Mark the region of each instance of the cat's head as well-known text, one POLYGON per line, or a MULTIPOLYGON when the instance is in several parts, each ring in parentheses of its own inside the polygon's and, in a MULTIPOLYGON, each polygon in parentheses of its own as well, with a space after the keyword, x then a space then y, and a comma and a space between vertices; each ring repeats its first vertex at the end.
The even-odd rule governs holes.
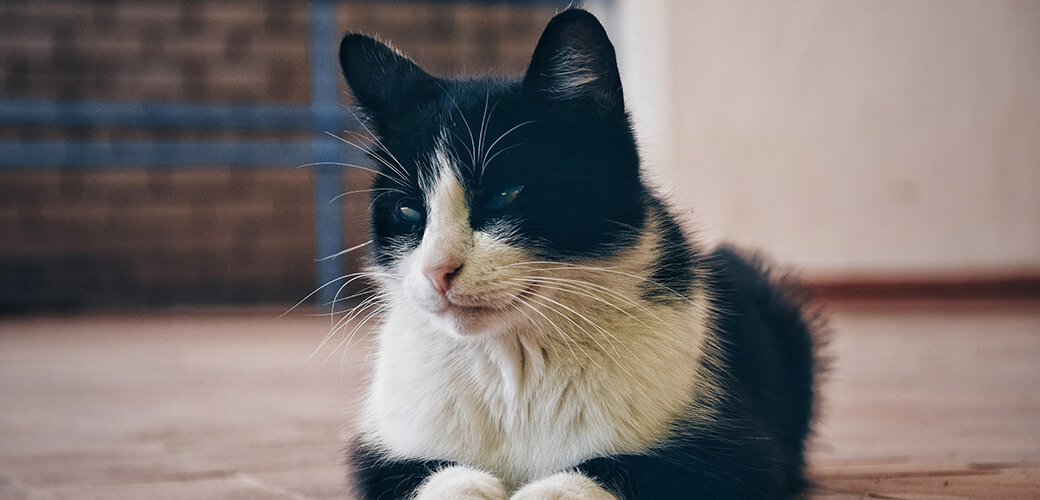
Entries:
POLYGON ((552 288, 534 278, 554 266, 599 263, 634 245, 645 220, 645 190, 640 181, 638 155, 625 108, 614 50, 603 28, 591 13, 570 9, 552 19, 538 43, 526 74, 518 80, 489 79, 451 80, 432 77, 400 53, 371 38, 354 34, 346 35, 339 50, 345 79, 378 138, 371 149, 379 170, 374 182, 371 209, 374 263, 381 273, 384 292, 397 304, 407 304, 447 330, 460 335, 500 332, 537 315, 553 301, 552 288))

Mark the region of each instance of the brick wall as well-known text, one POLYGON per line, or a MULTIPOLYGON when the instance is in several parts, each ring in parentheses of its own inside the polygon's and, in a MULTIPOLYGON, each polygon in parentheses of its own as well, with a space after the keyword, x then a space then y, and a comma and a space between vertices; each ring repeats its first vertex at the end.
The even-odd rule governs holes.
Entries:
MULTIPOLYGON (((307 169, 210 166, 203 167, 73 168, 55 165, 46 169, 0 169, 0 309, 52 306, 93 306, 295 302, 314 288, 314 237, 312 175, 307 169)), ((34 1, 0 3, 0 98, 24 98, 305 104, 309 98, 307 55, 307 3, 300 1, 34 1)), ((342 30, 368 33, 391 41, 435 74, 483 74, 495 69, 512 75, 523 70, 542 27, 555 11, 553 7, 400 2, 343 2, 337 12, 342 30)), ((141 130, 94 128, 0 127, 0 141, 149 139, 254 138, 257 132, 141 130)), ((366 194, 345 197, 345 248, 367 240, 365 224, 366 194)), ((369 180, 361 172, 344 172, 345 190, 362 189, 369 180)), ((359 255, 347 259, 348 271, 359 266, 359 255)), ((261 137, 286 136, 262 132, 261 137)))

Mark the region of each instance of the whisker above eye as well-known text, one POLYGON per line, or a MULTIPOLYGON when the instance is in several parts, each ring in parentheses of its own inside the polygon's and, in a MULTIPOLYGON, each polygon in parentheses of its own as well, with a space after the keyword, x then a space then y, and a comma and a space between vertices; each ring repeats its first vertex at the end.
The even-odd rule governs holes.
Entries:
POLYGON ((465 126, 469 136, 470 141, 470 155, 471 163, 475 165, 477 161, 477 156, 476 142, 473 133, 473 131, 461 108, 456 101, 442 84, 438 83, 438 85, 451 101, 454 107, 457 111, 465 126))
POLYGON ((503 133, 494 141, 491 144, 484 153, 480 169, 481 178, 488 164, 496 157, 500 154, 509 150, 522 144, 522 143, 515 144, 505 148, 497 153, 492 154, 496 145, 507 136, 516 130, 526 125, 538 123, 545 123, 535 120, 528 120, 512 127, 503 133))
POLYGON ((316 162, 312 163, 300 165, 299 168, 304 168, 320 166, 336 166, 353 168, 369 172, 376 175, 381 176, 404 187, 408 187, 408 185, 405 181, 389 175, 381 171, 360 165, 338 162, 316 162))
MULTIPOLYGON (((368 133, 371 140, 397 164, 398 170, 384 161, 384 164, 403 179, 407 179, 406 170, 404 166, 382 142, 377 135, 373 133, 365 123, 364 120, 360 120, 356 114, 352 109, 348 108, 355 119, 364 129, 368 133)), ((350 132, 356 135, 361 135, 356 132, 350 132)))
POLYGON ((355 194, 378 192, 382 192, 397 193, 406 196, 409 194, 405 191, 397 188, 372 188, 368 189, 364 189, 354 190, 342 193, 329 201, 336 201, 347 196, 355 194))
MULTIPOLYGON (((375 142, 378 146, 398 164, 398 166, 393 165, 387 160, 368 148, 355 143, 345 138, 337 136, 331 133, 326 133, 330 136, 361 151, 377 161, 388 169, 406 185, 408 177, 406 170, 387 148, 380 142, 375 142)), ((346 132, 354 135, 360 135, 355 132, 346 132)))

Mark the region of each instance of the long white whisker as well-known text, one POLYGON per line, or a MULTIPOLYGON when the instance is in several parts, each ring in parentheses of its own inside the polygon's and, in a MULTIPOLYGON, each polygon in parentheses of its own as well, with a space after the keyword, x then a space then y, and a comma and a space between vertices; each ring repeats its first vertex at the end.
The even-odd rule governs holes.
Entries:
POLYGON ((373 239, 346 249, 331 255, 322 258, 316 259, 316 262, 321 262, 341 256, 353 251, 364 247, 372 243, 373 239))
MULTIPOLYGON (((403 167, 398 168, 393 164, 370 149, 356 143, 345 138, 327 132, 328 135, 363 152, 383 165, 395 175, 403 181, 406 181, 408 177, 403 167)), ((375 139, 376 143, 386 154, 391 156, 395 162, 399 163, 387 149, 375 139)), ((347 133, 357 136, 357 132, 347 131, 347 133)))
POLYGON ((611 273, 635 279, 641 282, 645 282, 662 288, 670 292, 679 298, 693 305, 697 305, 693 300, 668 286, 645 277, 619 270, 615 267, 599 267, 587 266, 571 263, 567 263, 548 261, 531 261, 504 265, 503 267, 526 267, 531 269, 547 271, 554 270, 581 270, 611 273), (534 264, 554 267, 543 267, 541 268, 529 267, 534 264))
POLYGON ((345 345, 349 347, 349 342, 357 331, 373 317, 383 312, 388 307, 384 304, 380 304, 366 315, 356 326, 354 326, 350 332, 344 336, 343 340, 336 346, 322 362, 323 364, 329 360, 337 351, 345 345))
MULTIPOLYGON (((535 120, 529 120, 516 125, 500 135, 496 140, 491 143, 484 155, 481 167, 481 174, 493 158, 499 153, 491 154, 495 147, 498 143, 511 133, 520 128, 526 125, 537 123, 542 123, 535 120), (487 156, 491 155, 490 158, 487 156)), ((517 144, 498 152, 500 153, 519 145, 517 144)))
POLYGON ((344 317, 337 321, 331 326, 329 331, 324 338, 308 357, 307 360, 312 359, 339 330, 348 322, 367 308, 375 305, 379 305, 379 295, 375 295, 363 301, 350 311, 345 314, 344 317))
POLYGON ((443 87, 441 87, 452 102, 455 108, 458 112, 467 130, 469 136, 471 148, 470 150, 471 164, 475 165, 477 157, 476 143, 471 126, 470 125, 463 112, 455 99, 443 87))
MULTIPOLYGON (((545 320, 550 325, 554 328, 559 335, 559 338, 570 351, 576 363, 581 363, 581 361, 571 346, 572 339, 565 333, 562 330, 558 325, 526 300, 519 300, 517 303, 525 305, 545 320)), ((602 366, 591 356, 575 341, 574 346, 583 353, 585 359, 587 359, 600 369, 602 370, 602 366)))
POLYGON ((605 305, 631 318, 647 328, 652 328, 644 322, 644 321, 623 308, 601 296, 597 296, 590 291, 572 283, 564 283, 549 281, 538 278, 513 278, 511 282, 534 283, 544 288, 569 293, 590 299, 605 305))
POLYGON ((477 152, 476 159, 471 167, 475 171, 477 163, 482 163, 486 153, 484 151, 484 141, 486 136, 488 124, 488 111, 490 91, 489 89, 486 93, 484 110, 482 116, 480 129, 478 135, 477 152))
MULTIPOLYGON (((537 298, 546 301, 571 313, 587 323, 598 331, 615 339, 615 337, 603 328, 583 314, 566 305, 547 296, 527 291, 528 296, 537 298)), ((620 363, 620 354, 611 342, 604 337, 614 352, 614 356, 611 356, 604 346, 587 330, 572 319, 561 313, 562 316, 584 332, 600 349, 603 352, 613 359, 618 366, 623 367, 620 363)), ((543 303, 542 305, 552 309, 554 308, 543 303)))
POLYGON ((355 119, 364 129, 369 135, 372 141, 395 162, 400 169, 399 171, 392 166, 386 165, 393 170, 404 179, 408 179, 405 173, 406 169, 403 165, 381 141, 377 135, 371 131, 364 121, 359 119, 352 109, 347 108, 351 113, 355 119))
MULTIPOLYGON (((541 282, 547 282, 570 286, 580 290, 584 290, 591 294, 598 292, 606 296, 620 301, 627 305, 636 309, 643 313, 652 317, 662 324, 668 323, 647 307, 642 303, 619 292, 602 285, 587 281, 570 278, 564 278, 549 276, 539 276, 537 277, 527 277, 522 279, 537 280, 541 282)), ((644 326, 650 327, 644 323, 644 326)))
POLYGON ((298 307, 321 290, 330 285, 341 280, 348 279, 348 283, 362 276, 380 276, 385 273, 375 273, 366 271, 364 272, 352 273, 335 278, 318 287, 286 311, 279 316, 279 318, 283 317, 298 307))
POLYGON ((409 193, 397 188, 371 188, 369 189, 364 189, 354 190, 342 193, 331 200, 332 201, 336 201, 347 196, 355 194, 378 192, 395 192, 405 196, 409 193))
POLYGON ((319 166, 336 166, 354 168, 375 174, 383 177, 404 187, 408 187, 408 184, 401 180, 376 169, 365 167, 359 165, 337 162, 316 162, 314 163, 300 165, 299 168, 303 168, 319 166))
POLYGON ((481 176, 486 168, 497 156, 510 150, 517 147, 523 146, 526 143, 518 143, 503 148, 489 157, 485 159, 483 164, 481 168, 481 176))

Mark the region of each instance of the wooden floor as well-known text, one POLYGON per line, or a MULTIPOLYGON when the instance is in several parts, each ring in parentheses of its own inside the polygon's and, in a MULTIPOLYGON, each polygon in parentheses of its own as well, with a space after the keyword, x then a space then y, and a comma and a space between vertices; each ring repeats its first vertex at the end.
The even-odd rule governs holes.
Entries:
MULTIPOLYGON (((359 388, 366 346, 335 350, 335 339, 308 360, 330 326, 327 318, 292 315, 280 319, 278 310, 218 312, 163 312, 0 318, 0 498, 341 498, 345 496, 339 455, 359 388)), ((832 303, 831 314, 835 334, 829 351, 835 359, 829 382, 823 389, 822 414, 811 452, 812 473, 818 485, 809 498, 830 499, 875 498, 889 499, 1040 498, 1040 302, 923 304, 903 303, 832 303)))

